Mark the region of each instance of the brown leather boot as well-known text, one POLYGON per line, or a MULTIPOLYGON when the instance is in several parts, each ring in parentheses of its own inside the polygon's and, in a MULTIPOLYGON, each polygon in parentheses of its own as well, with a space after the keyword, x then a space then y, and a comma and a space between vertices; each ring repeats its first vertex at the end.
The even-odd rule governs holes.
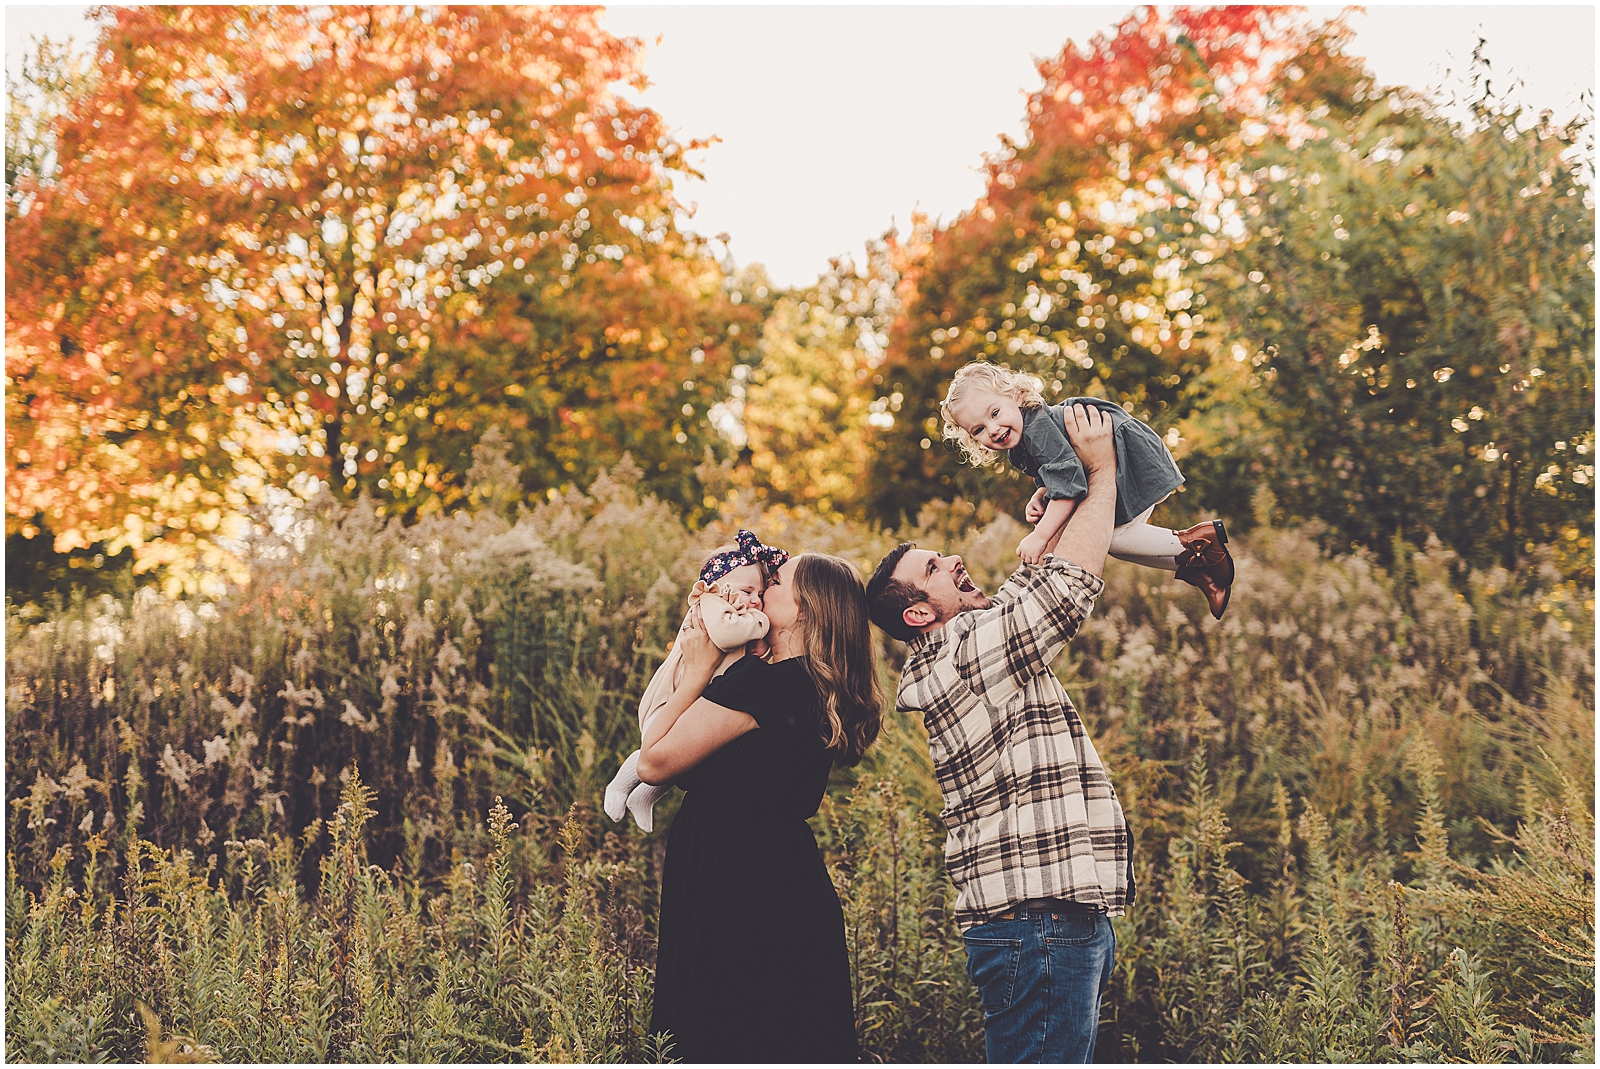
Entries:
POLYGON ((1225 611, 1231 597, 1231 586, 1222 586, 1211 573, 1215 567, 1198 566, 1190 568, 1180 568, 1174 577, 1198 588, 1205 596, 1214 619, 1220 619, 1225 611))
POLYGON ((1231 588, 1236 574, 1231 554, 1227 548, 1227 535, 1222 521, 1214 520, 1177 534, 1182 542, 1189 535, 1185 552, 1178 557, 1175 578, 1198 588, 1205 596, 1214 619, 1221 619, 1231 598, 1231 588))
POLYGON ((1227 537, 1221 520, 1211 520, 1182 531, 1174 531, 1185 551, 1178 564, 1202 564, 1209 565, 1220 564, 1229 557, 1226 547, 1227 537))

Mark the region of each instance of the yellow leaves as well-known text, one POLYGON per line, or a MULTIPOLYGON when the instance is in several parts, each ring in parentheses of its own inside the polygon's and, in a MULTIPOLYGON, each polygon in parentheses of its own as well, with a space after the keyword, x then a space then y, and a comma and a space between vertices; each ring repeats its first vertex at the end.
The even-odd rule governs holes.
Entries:
POLYGON ((68 553, 76 549, 87 549, 92 544, 85 536, 84 532, 79 527, 71 527, 55 535, 53 548, 56 553, 68 553))

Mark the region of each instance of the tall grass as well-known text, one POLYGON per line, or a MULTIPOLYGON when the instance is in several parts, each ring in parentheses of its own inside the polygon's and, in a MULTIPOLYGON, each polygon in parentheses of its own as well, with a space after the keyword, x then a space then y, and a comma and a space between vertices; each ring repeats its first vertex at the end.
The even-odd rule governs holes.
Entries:
POLYGON ((527 852, 503 803, 490 810, 487 853, 474 861, 459 857, 436 885, 369 863, 365 835, 373 793, 352 774, 330 825, 315 898, 303 895, 297 876, 303 843, 283 837, 233 844, 223 871, 197 863, 191 853, 136 845, 126 859, 118 893, 99 902, 66 877, 64 852, 42 894, 27 894, 14 878, 9 883, 7 1050, 19 1061, 141 1060, 165 1043, 164 1055, 224 1061, 616 1061, 659 1052, 646 1032, 650 974, 624 944, 639 922, 623 903, 640 900, 640 862, 609 862, 581 849, 584 832, 571 821, 558 834, 565 861, 521 893, 527 852))
MULTIPOLYGON (((151 594, 7 609, 7 1050, 26 1060, 141 1059, 152 1055, 248 1060, 663 1060, 671 1039, 647 1034, 662 839, 597 817, 599 789, 635 740, 634 702, 672 635, 698 555, 744 521, 776 545, 841 553, 866 570, 899 536, 958 551, 991 590, 1009 569, 1020 526, 957 504, 927 508, 911 532, 869 530, 797 512, 728 512, 720 526, 692 535, 622 467, 591 488, 512 515, 495 489, 512 474, 490 450, 474 470, 476 510, 400 528, 363 506, 320 503, 291 528, 258 535, 251 587, 212 604, 169 602, 151 594)), ((1470 571, 1439 546, 1399 547, 1387 572, 1365 554, 1326 558, 1313 531, 1275 529, 1264 497, 1227 619, 1215 625, 1190 589, 1113 561, 1097 612, 1057 667, 1111 769, 1136 830, 1139 901, 1118 926, 1119 956, 1100 1049, 1128 1060, 1593 1060, 1593 600, 1535 557, 1520 573, 1470 571)), ((919 724, 891 713, 884 738, 859 769, 840 772, 815 824, 844 903, 860 1038, 871 1060, 971 1060, 982 1056, 982 1027, 943 870, 939 802, 919 724)))

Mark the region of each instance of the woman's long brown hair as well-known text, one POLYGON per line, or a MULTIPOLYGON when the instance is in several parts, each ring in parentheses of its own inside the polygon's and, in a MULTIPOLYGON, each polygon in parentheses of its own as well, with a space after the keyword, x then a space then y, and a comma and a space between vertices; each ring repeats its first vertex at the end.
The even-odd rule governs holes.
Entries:
POLYGON ((805 552, 795 559, 794 596, 802 616, 800 624, 808 671, 821 699, 823 716, 820 734, 839 764, 854 765, 880 733, 882 704, 863 582, 852 565, 839 557, 805 552))

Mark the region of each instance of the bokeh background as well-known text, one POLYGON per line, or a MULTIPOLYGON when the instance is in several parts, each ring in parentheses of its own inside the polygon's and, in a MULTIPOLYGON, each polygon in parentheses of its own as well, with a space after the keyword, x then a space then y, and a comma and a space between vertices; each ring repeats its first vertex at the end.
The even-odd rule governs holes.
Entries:
MULTIPOLYGON (((1504 63, 1489 32, 1506 11, 1198 8, 788 9, 150 7, 77 12, 84 40, 8 46, 6 253, 7 1048, 31 1059, 662 1060, 672 1048, 647 1030, 661 836, 605 821, 598 791, 634 743, 633 705, 669 642, 700 556, 743 524, 774 544, 843 554, 865 572, 901 537, 958 551, 990 587, 1010 570, 1026 488, 1004 465, 965 469, 942 439, 935 404, 955 367, 987 358, 1038 372, 1050 397, 1110 397, 1163 433, 1189 480, 1156 521, 1228 520, 1241 578, 1220 625, 1188 588, 1115 562, 1098 613, 1059 668, 1117 782, 1136 830, 1141 901, 1125 920, 1100 1051, 1112 1060, 1593 1060, 1593 10, 1542 8, 1504 38, 1542 58, 1504 63)), ((971 1060, 983 1039, 940 858, 939 800, 916 718, 889 711, 885 738, 859 769, 840 770, 815 825, 846 907, 862 1050, 873 1060, 971 1060)), ((882 642, 889 691, 902 649, 882 642)))

